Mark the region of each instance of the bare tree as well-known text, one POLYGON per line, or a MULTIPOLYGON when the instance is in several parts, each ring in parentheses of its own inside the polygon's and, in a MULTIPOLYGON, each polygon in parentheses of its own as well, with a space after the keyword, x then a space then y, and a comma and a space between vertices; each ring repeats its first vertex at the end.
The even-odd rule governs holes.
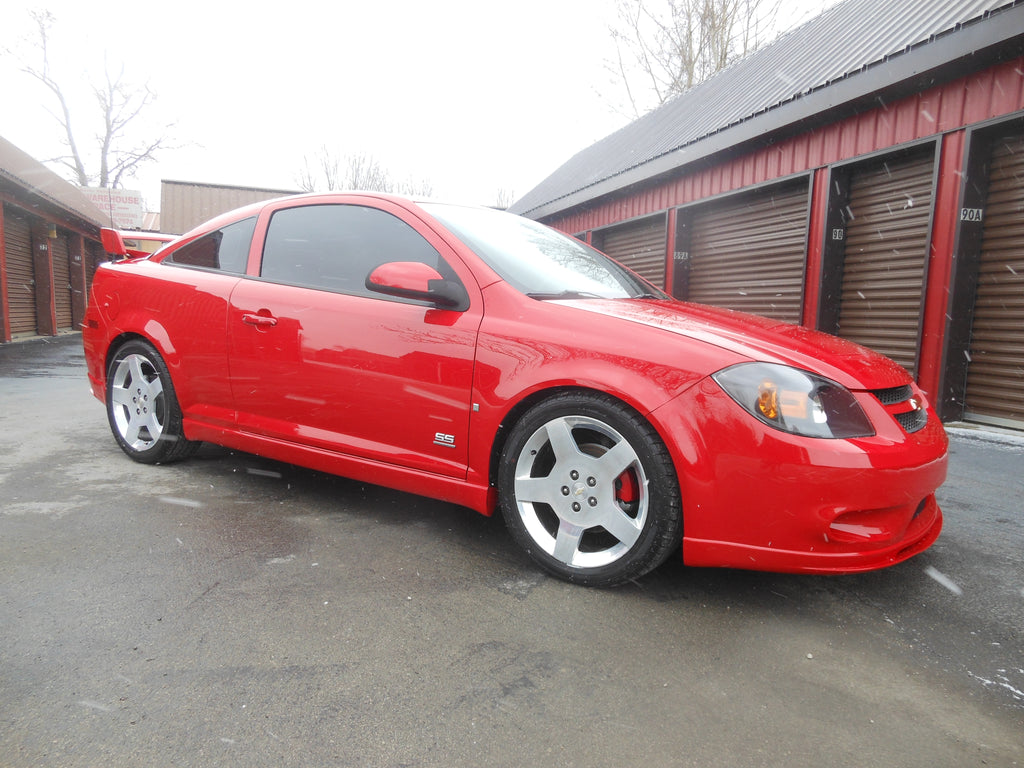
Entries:
POLYGON ((400 182, 397 188, 397 192, 408 197, 423 198, 429 198, 433 196, 434 192, 433 184, 427 179, 417 179, 410 177, 404 181, 400 182))
POLYGON ((616 59, 609 66, 625 91, 626 98, 635 117, 691 88, 768 41, 775 28, 775 22, 782 0, 619 0, 617 26, 609 30, 615 45, 616 59))
POLYGON ((389 193, 396 191, 396 186, 389 172, 382 167, 377 159, 364 152, 348 156, 346 167, 346 187, 353 190, 374 191, 389 193))
POLYGON ((513 190, 506 188, 500 188, 496 194, 495 207, 501 210, 507 210, 515 201, 515 195, 513 190))
POLYGON ((141 165, 153 161, 159 150, 169 148, 166 132, 156 138, 133 142, 130 136, 133 124, 153 103, 156 96, 147 84, 139 88, 126 82, 123 65, 114 76, 105 62, 105 83, 92 89, 102 120, 102 128, 97 134, 98 168, 89 171, 85 153, 77 140, 68 95, 52 71, 49 52, 50 31, 56 20, 50 11, 29 11, 38 28, 38 63, 26 63, 22 58, 21 71, 42 83, 56 99, 59 110, 54 116, 62 128, 68 153, 45 161, 62 164, 71 171, 73 180, 81 186, 120 187, 124 179, 133 177, 141 165))
POLYGON ((340 179, 340 159, 329 150, 326 145, 322 145, 314 157, 312 167, 308 156, 304 156, 304 165, 296 181, 303 192, 312 192, 320 190, 333 191, 341 189, 342 185, 340 179))
POLYGON ((296 180, 302 190, 308 192, 319 191, 354 190, 393 193, 428 198, 433 192, 433 185, 427 180, 417 180, 410 177, 404 181, 396 181, 390 172, 373 156, 365 152, 342 156, 335 155, 324 144, 314 156, 312 162, 308 156, 304 157, 304 165, 296 180))

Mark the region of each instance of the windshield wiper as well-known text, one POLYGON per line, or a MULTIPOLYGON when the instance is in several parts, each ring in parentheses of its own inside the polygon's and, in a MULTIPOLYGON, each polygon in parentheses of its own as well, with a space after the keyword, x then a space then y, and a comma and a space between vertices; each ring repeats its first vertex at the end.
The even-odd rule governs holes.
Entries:
POLYGON ((583 299, 602 299, 607 297, 598 294, 581 291, 569 290, 565 290, 560 292, 532 292, 525 294, 529 297, 538 300, 560 300, 583 299))

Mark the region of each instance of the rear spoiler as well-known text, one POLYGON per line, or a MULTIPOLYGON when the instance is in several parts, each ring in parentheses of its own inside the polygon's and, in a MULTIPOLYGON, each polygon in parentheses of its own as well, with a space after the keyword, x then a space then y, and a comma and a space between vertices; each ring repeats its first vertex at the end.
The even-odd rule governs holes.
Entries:
POLYGON ((157 250, 164 244, 177 238, 176 236, 162 233, 134 231, 122 231, 109 228, 101 228, 101 240, 104 250, 109 254, 120 257, 127 258, 147 257, 157 250))

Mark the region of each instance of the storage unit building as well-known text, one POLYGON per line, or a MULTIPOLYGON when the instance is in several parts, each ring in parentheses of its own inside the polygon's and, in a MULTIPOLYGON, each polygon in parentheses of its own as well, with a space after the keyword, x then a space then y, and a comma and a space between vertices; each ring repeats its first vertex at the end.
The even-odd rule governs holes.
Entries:
POLYGON ((885 352, 913 373, 945 420, 962 419, 1024 429, 1024 3, 1001 0, 912 0, 895 6, 883 0, 847 0, 573 157, 511 208, 601 247, 680 298, 747 311, 828 331, 885 352))
POLYGON ((103 215, 73 186, 0 137, 0 343, 27 336, 49 335, 78 330, 84 314, 89 285, 97 264, 106 257, 99 241, 103 215))

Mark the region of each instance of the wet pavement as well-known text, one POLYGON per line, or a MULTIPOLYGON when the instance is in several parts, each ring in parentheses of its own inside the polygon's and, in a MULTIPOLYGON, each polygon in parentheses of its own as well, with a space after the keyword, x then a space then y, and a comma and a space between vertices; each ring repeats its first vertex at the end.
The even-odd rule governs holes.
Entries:
POLYGON ((500 522, 468 510, 209 446, 186 463, 156 467, 134 464, 119 451, 86 381, 79 337, 73 336, 0 345, 0 765, 5 766, 589 766, 923 766, 1024 765, 1024 437, 953 428, 951 477, 940 493, 947 526, 932 550, 892 569, 850 577, 810 577, 685 568, 677 557, 639 583, 615 590, 589 590, 547 578, 516 550, 500 522))

